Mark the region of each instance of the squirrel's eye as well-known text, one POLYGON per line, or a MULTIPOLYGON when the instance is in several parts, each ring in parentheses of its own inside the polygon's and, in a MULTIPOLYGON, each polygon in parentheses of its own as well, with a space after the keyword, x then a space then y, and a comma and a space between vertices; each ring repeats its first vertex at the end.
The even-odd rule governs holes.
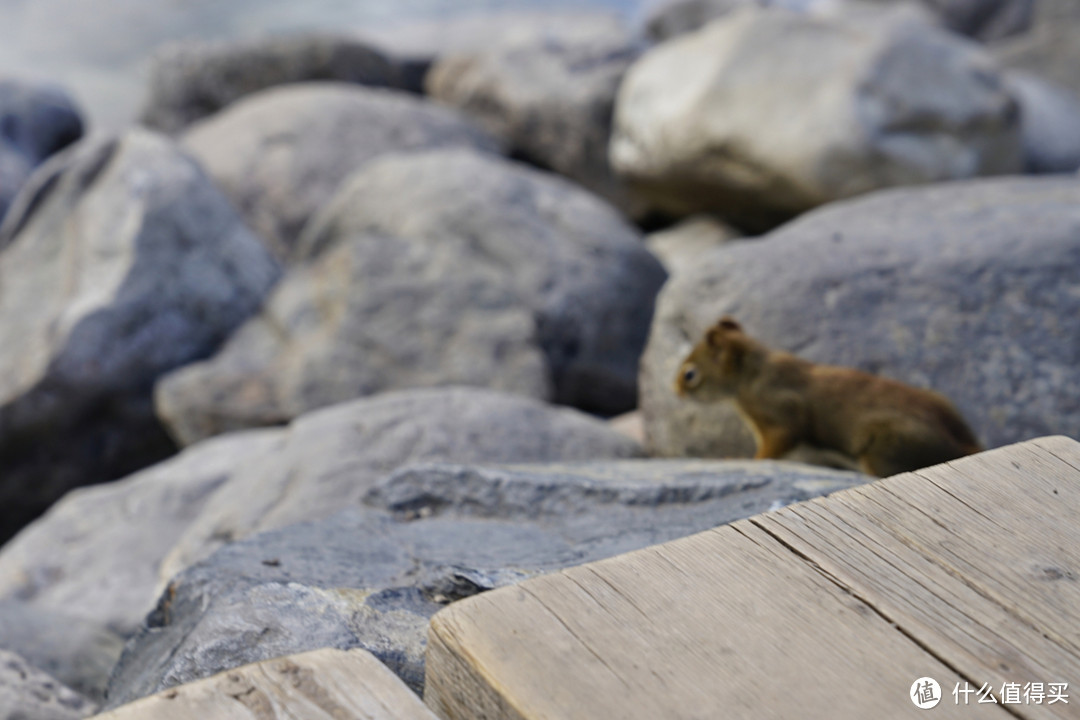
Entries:
POLYGON ((690 366, 683 370, 683 383, 685 387, 692 388, 698 384, 700 377, 699 373, 696 367, 690 366))

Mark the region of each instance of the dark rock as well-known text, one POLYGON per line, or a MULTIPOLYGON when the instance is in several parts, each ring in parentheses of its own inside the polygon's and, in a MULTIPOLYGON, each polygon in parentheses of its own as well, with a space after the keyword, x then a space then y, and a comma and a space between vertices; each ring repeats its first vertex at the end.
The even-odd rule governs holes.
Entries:
POLYGON ((529 577, 658 543, 787 504, 861 483, 868 478, 854 474, 822 471, 785 463, 624 461, 565 465, 485 467, 435 464, 408 466, 377 484, 366 497, 373 509, 347 511, 322 522, 297 525, 229 545, 173 580, 145 630, 129 645, 110 686, 110 703, 114 705, 248 662, 318 647, 363 648, 373 653, 419 693, 423 683, 423 654, 428 618, 449 602, 529 577))
POLYGON ((456 112, 402 92, 340 83, 312 82, 266 89, 241 99, 222 112, 193 125, 183 137, 184 142, 280 260, 292 256, 295 241, 307 220, 334 195, 343 179, 379 155, 392 152, 457 147, 497 150, 497 142, 456 112))
POLYGON ((148 85, 149 93, 141 115, 142 122, 152 128, 171 133, 179 132, 194 122, 218 111, 242 97, 270 87, 297 82, 322 80, 346 82, 379 87, 390 87, 419 92, 423 89, 419 79, 366 42, 345 36, 309 35, 278 37, 242 42, 185 42, 167 46, 155 56, 148 85))
POLYGON ((822 208, 758 240, 731 244, 702 258, 698 269, 675 277, 661 295, 642 369, 642 401, 649 449, 661 455, 741 455, 753 452, 753 439, 729 404, 699 404, 676 398, 672 385, 680 361, 709 325, 725 314, 734 315, 752 335, 774 348, 791 351, 816 362, 852 366, 944 393, 959 409, 988 448, 1053 433, 1080 436, 1080 250, 1080 179, 1075 178, 1007 178, 889 191, 822 208))
POLYGON ((1 221, 18 191, 26 181, 33 169, 49 157, 82 137, 83 123, 80 114, 73 101, 63 92, 57 89, 0 78, 0 219, 1 221))
POLYGON ((278 266, 197 165, 164 138, 135 130, 119 139, 83 143, 51 159, 34 175, 0 228, 0 494, 0 540, 8 537, 71 487, 120 477, 171 454, 175 449, 153 416, 151 387, 161 373, 212 353, 231 330, 255 310, 278 276, 278 266))

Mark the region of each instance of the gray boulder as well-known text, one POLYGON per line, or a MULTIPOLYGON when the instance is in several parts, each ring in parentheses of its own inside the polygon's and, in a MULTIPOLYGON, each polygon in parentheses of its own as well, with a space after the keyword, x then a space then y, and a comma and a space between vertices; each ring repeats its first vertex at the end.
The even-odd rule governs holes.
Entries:
POLYGON ((568 24, 561 33, 539 32, 527 39, 501 39, 468 52, 446 54, 436 61, 426 78, 427 93, 437 100, 465 112, 501 141, 514 156, 568 177, 608 199, 634 216, 644 210, 615 178, 608 163, 608 148, 615 97, 623 75, 638 54, 636 41, 621 27, 586 35, 577 26, 568 24))
POLYGON ((50 156, 79 139, 83 133, 83 124, 79 111, 68 95, 58 89, 21 82, 10 78, 0 78, 0 221, 4 216, 17 192, 27 180, 32 170, 50 156))
POLYGON ((1080 166, 1080 98, 1072 92, 1036 76, 1020 71, 1013 71, 1006 74, 1010 89, 1020 103, 1022 120, 1022 133, 1026 172, 1039 174, 1075 172, 1080 166))
MULTIPOLYGON (((0 598, 15 599, 38 614, 72 616, 126 638, 133 634, 154 606, 162 562, 222 486, 240 469, 278 450, 286 434, 285 430, 264 430, 230 435, 203 443, 123 480, 73 491, 56 503, 48 512, 0 549, 0 598)), ((73 687, 92 696, 85 684, 43 664, 45 668, 73 687)), ((0 600, 0 648, 10 636, 5 630, 6 603, 0 600)), ((34 660, 34 655, 21 646, 12 648, 34 660)))
POLYGON ((675 461, 626 461, 532 466, 479 466, 431 464, 407 466, 373 486, 365 499, 370 509, 351 509, 322 522, 296 525, 234 543, 173 579, 146 628, 129 645, 110 686, 109 702, 114 705, 245 663, 318 647, 365 648, 385 663, 419 693, 422 687, 425 638, 429 616, 452 601, 536 575, 662 542, 786 504, 855 485, 869 479, 858 474, 821 471, 783 463, 675 461))
POLYGON ((924 183, 1019 171, 1022 160, 1017 106, 991 59, 978 46, 902 13, 876 12, 826 18, 773 9, 747 7, 732 13, 697 32, 657 46, 631 67, 619 91, 611 149, 611 165, 656 207, 676 216, 709 210, 752 230, 766 229, 815 206, 884 187, 924 183))
POLYGON ((343 179, 374 158, 385 153, 462 146, 493 151, 497 149, 495 141, 459 114, 403 92, 340 83, 312 82, 267 89, 245 97, 222 112, 193 125, 183 136, 184 145, 194 154, 280 260, 291 257, 294 243, 308 219, 334 195, 343 179))
POLYGON ((0 649, 18 654, 34 667, 47 673, 68 687, 96 703, 102 703, 109 677, 123 649, 124 641, 117 635, 95 622, 69 614, 42 609, 17 600, 0 600, 0 649))
POLYGON ((531 399, 472 388, 442 388, 388 393, 312 412, 292 422, 280 447, 238 468, 193 521, 160 566, 160 577, 169 578, 228 542, 259 532, 301 522, 325 518, 345 507, 358 505, 375 482, 404 464, 418 461, 479 462, 545 462, 636 457, 642 453, 639 444, 607 427, 605 423, 570 409, 559 409, 531 399))
POLYGON ((278 276, 279 267, 200 168, 166 138, 135 130, 118 139, 84 143, 52 159, 36 173, 0 227, 0 478, 0 538, 5 539, 71 487, 120 477, 173 453, 174 447, 153 415, 151 392, 154 381, 164 372, 210 354, 236 326, 254 312, 278 276))
POLYGON ((862 6, 905 5, 919 5, 927 11, 928 15, 950 31, 986 42, 1025 32, 1032 24, 1034 0, 667 0, 655 4, 650 9, 645 20, 645 31, 650 38, 658 42, 699 29, 709 22, 744 6, 774 7, 816 14, 833 14, 858 11, 862 6))
POLYGON ((538 341, 553 377, 555 401, 611 415, 635 407, 638 358, 645 341, 656 293, 666 278, 663 269, 642 246, 641 236, 610 206, 565 180, 487 155, 461 150, 386 157, 355 174, 306 230, 300 244, 300 257, 311 258, 347 238, 376 232, 402 238, 433 253, 456 252, 468 263, 503 277, 534 314, 538 341))
POLYGON ((156 53, 149 75, 148 92, 141 115, 141 121, 147 126, 168 133, 179 132, 194 122, 218 111, 245 95, 274 86, 297 82, 327 80, 381 87, 391 87, 420 92, 421 78, 364 41, 346 36, 306 34, 238 42, 184 42, 169 45, 156 53))
POLYGON ((316 408, 393 389, 468 384, 547 400, 551 393, 547 364, 538 346, 532 310, 518 294, 510 277, 478 256, 460 240, 428 245, 376 234, 361 234, 343 239, 311 264, 294 269, 272 294, 261 313, 246 324, 213 359, 181 368, 159 382, 155 391, 156 409, 176 439, 185 445, 216 434, 240 428, 282 423, 316 408))
POLYGON ((30 665, 19 654, 0 649, 0 720, 78 720, 96 713, 97 706, 91 701, 63 685, 54 678, 30 665))
POLYGON ((676 398, 672 385, 680 361, 709 325, 724 313, 734 315, 750 333, 772 347, 787 350, 817 362, 851 366, 945 393, 961 411, 985 446, 991 447, 1051 434, 1080 435, 1080 296, 1075 292, 1080 256, 1080 180, 1071 177, 986 180, 883 192, 820 209, 757 241, 736 243, 702 257, 698 269, 675 277, 661 295, 648 347, 642 362, 642 402, 649 448, 660 455, 745 455, 753 452, 752 438, 729 404, 698 404, 676 398))

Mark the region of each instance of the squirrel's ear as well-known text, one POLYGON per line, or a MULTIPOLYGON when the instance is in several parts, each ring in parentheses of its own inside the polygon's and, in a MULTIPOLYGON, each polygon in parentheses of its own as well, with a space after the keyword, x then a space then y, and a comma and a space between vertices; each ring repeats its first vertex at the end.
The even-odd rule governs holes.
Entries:
POLYGON ((746 354, 748 349, 743 341, 736 341, 734 340, 729 342, 720 357, 721 364, 725 375, 730 376, 738 374, 742 370, 746 354))
POLYGON ((716 327, 718 329, 728 331, 742 331, 741 325, 733 318, 731 316, 725 315, 717 322, 716 327))
POLYGON ((742 328, 739 323, 729 316, 724 316, 712 327, 706 332, 706 341, 712 347, 720 347, 725 333, 733 332, 742 332, 742 328))

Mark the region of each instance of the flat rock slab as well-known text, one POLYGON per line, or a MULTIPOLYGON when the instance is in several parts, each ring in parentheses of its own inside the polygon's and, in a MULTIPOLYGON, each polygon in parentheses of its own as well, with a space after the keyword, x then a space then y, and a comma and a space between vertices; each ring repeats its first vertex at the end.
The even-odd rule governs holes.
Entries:
POLYGON ((941 684, 935 717, 1044 718, 1076 717, 1076 705, 1056 702, 1005 704, 1007 688, 1033 683, 1068 683, 1080 675, 1080 588, 1074 580, 1080 563, 1076 509, 1080 502, 1080 442, 1054 436, 981 454, 796 505, 676 541, 534 579, 454 604, 433 618, 429 633, 425 701, 443 718, 697 718, 714 717, 887 718, 912 716, 914 681, 929 676, 941 684), (977 709, 964 706, 965 682, 977 692, 988 684, 988 703, 977 709))
POLYGON ((322 649, 290 657, 283 657, 241 667, 137 701, 95 717, 99 720, 190 720, 267 720, 301 718, 311 720, 436 720, 434 716, 406 686, 372 655, 362 650, 343 651, 332 649, 322 649))

